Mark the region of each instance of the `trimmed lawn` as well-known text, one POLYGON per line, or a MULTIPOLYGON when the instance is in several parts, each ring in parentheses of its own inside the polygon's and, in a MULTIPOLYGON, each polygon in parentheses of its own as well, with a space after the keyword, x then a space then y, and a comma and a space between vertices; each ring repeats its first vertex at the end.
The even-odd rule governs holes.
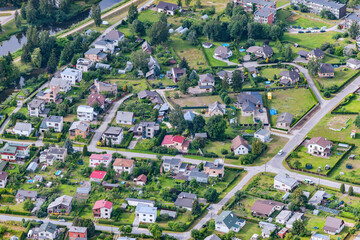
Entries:
MULTIPOLYGON (((272 92, 272 99, 268 101, 269 109, 276 109, 278 114, 288 112, 294 115, 294 121, 302 116, 307 110, 313 106, 316 102, 308 89, 304 88, 292 88, 294 89, 280 90, 276 90, 272 92)), ((276 125, 276 121, 278 116, 274 115, 270 115, 270 121, 272 126, 276 125)))
POLYGON ((215 141, 216 142, 211 142, 207 144, 204 150, 206 150, 208 152, 213 152, 220 156, 224 155, 221 153, 222 149, 226 149, 230 153, 231 143, 230 141, 223 142, 215 141))
POLYGON ((356 96, 347 104, 342 107, 343 110, 344 108, 344 111, 353 112, 360 112, 360 96, 359 94, 355 94, 356 96))
POLYGON ((293 14, 287 18, 286 21, 288 24, 302 27, 306 29, 307 28, 312 27, 312 28, 316 27, 320 28, 324 26, 328 27, 333 26, 327 22, 314 19, 299 15, 300 14, 293 14))
POLYGON ((333 36, 337 34, 337 32, 314 33, 308 34, 292 34, 285 32, 282 41, 288 41, 292 42, 297 43, 301 46, 307 47, 308 48, 313 49, 320 46, 321 45, 326 42, 333 43, 338 43, 343 46, 348 44, 344 39, 342 40, 336 40, 332 38, 333 36))
POLYGON ((335 85, 339 86, 345 82, 356 73, 356 71, 351 69, 340 67, 342 68, 335 68, 335 77, 333 78, 325 78, 315 77, 316 81, 318 81, 319 85, 325 88, 331 87, 335 85), (348 69, 347 71, 343 71, 343 69, 348 69))
POLYGON ((261 230, 258 224, 259 223, 255 223, 248 221, 247 221, 245 226, 237 233, 235 235, 237 238, 242 239, 251 239, 252 235, 255 234, 259 234, 257 235, 261 236, 261 230))
POLYGON ((138 19, 142 22, 151 22, 153 23, 158 21, 159 20, 159 16, 157 12, 156 11, 148 10, 144 10, 146 11, 142 11, 139 15, 138 19))
POLYGON ((213 102, 218 101, 222 103, 220 96, 216 95, 212 95, 210 96, 204 96, 194 97, 192 96, 184 97, 176 99, 172 99, 174 102, 182 107, 186 107, 187 106, 189 107, 204 106, 204 108, 208 108, 208 105, 211 103, 215 103, 213 102))
MULTIPOLYGON (((211 48, 205 48, 203 49, 207 59, 208 60, 210 65, 213 66, 228 66, 228 64, 222 61, 218 60, 213 57, 215 49, 219 46, 223 44, 224 43, 210 41, 213 45, 211 48)), ((201 44, 204 42, 209 41, 203 38, 198 40, 200 41, 200 45, 201 44)), ((229 59, 231 61, 232 58, 234 58, 234 55, 233 57, 229 59)), ((233 55, 235 54, 233 51, 233 55)))
POLYGON ((264 68, 259 71, 260 72, 260 76, 261 76, 268 79, 269 80, 274 80, 274 75, 276 75, 278 79, 279 78, 279 74, 283 71, 286 71, 286 69, 273 68, 269 67, 268 68, 264 68))
POLYGON ((290 3, 290 1, 288 0, 276 0, 276 4, 277 2, 276 6, 279 7, 280 7, 288 3, 290 3))

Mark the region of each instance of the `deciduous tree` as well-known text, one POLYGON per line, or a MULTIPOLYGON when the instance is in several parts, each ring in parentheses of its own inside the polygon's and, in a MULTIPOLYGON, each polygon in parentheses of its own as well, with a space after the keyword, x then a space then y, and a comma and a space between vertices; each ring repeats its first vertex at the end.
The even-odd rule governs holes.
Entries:
POLYGON ((137 19, 138 17, 138 6, 134 4, 131 4, 128 10, 128 21, 130 24, 134 22, 133 21, 137 19))

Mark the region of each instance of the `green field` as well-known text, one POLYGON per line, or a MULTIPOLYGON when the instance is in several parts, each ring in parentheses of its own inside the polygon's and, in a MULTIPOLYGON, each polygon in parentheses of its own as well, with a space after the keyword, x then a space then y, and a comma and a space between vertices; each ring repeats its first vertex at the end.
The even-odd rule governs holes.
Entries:
POLYGON ((343 110, 349 112, 360 112, 360 96, 359 94, 355 94, 355 95, 354 99, 350 100, 350 102, 343 106, 336 110, 343 110))
POLYGON ((345 45, 349 44, 347 43, 343 40, 336 40, 332 38, 332 37, 338 33, 334 32, 317 33, 305 34, 292 34, 285 32, 282 41, 288 41, 296 43, 300 45, 300 46, 304 46, 313 49, 320 46, 324 43, 326 42, 333 43, 338 43, 341 45, 345 45))
POLYGON ((286 71, 286 69, 275 68, 267 67, 268 68, 264 68, 259 71, 260 72, 260 76, 261 76, 268 79, 269 80, 274 80, 274 75, 276 75, 278 79, 279 78, 279 74, 283 71, 286 71))
POLYGON ((212 95, 210 96, 198 96, 200 97, 187 96, 176 99, 172 99, 174 102, 182 107, 189 106, 187 107, 203 106, 207 109, 209 104, 213 103, 216 101, 218 101, 222 103, 222 101, 219 95, 212 95))

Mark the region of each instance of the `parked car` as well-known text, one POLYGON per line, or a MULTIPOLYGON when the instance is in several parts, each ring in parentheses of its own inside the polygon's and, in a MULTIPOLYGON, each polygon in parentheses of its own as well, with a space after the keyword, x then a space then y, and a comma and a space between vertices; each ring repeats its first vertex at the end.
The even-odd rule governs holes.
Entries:
POLYGON ((327 31, 323 29, 321 30, 319 31, 321 32, 325 32, 327 31))
POLYGON ((284 152, 282 149, 278 152, 278 155, 282 155, 284 152))
POLYGON ((60 219, 57 221, 62 222, 66 222, 66 220, 64 219, 60 219))
POLYGON ((304 33, 304 31, 298 31, 298 33, 304 33))
POLYGON ((312 31, 308 30, 304 33, 312 33, 310 32, 312 31))

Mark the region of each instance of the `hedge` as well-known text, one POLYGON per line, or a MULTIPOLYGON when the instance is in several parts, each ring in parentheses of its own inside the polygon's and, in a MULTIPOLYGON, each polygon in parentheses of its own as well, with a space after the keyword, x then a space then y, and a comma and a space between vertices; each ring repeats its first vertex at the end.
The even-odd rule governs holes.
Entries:
POLYGON ((1 208, 0 213, 7 214, 17 215, 26 216, 31 216, 31 213, 29 212, 16 211, 14 210, 6 211, 2 209, 1 208))
POLYGON ((103 224, 116 226, 131 225, 131 223, 126 223, 116 222, 112 220, 100 219, 98 221, 99 224, 103 224))
POLYGON ((319 104, 317 103, 315 104, 310 108, 303 114, 302 113, 301 117, 294 121, 290 126, 291 127, 292 127, 297 123, 307 114, 312 110, 319 104))
POLYGON ((337 88, 334 90, 329 91, 332 93, 336 93, 340 91, 343 88, 350 82, 356 78, 360 75, 360 71, 357 71, 356 73, 349 78, 337 88))
POLYGON ((67 220, 72 221, 75 217, 63 215, 49 215, 49 218, 52 219, 63 219, 67 220))

